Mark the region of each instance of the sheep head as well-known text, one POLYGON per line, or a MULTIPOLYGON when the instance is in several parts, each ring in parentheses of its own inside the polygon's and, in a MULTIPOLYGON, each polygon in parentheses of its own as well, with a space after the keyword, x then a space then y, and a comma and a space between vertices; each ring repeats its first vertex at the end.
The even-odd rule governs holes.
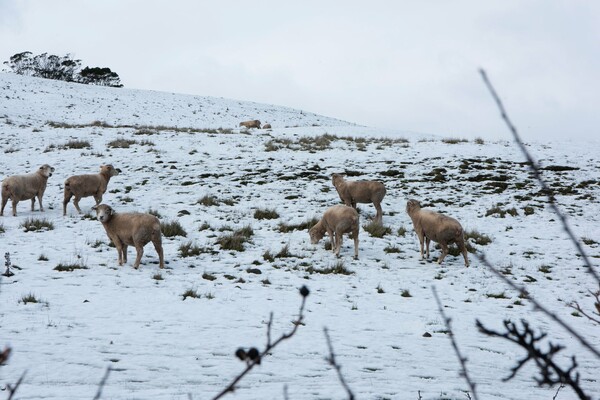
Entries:
POLYGON ((101 165, 100 169, 100 173, 103 174, 107 175, 110 177, 118 175, 121 171, 120 169, 116 168, 114 168, 112 164, 108 164, 106 165, 101 165))
POLYGON ((334 173, 332 175, 332 183, 336 188, 339 183, 344 181, 344 177, 340 174, 334 173))
POLYGON ((38 170, 41 175, 47 178, 52 176, 52 174, 55 170, 55 168, 47 164, 43 164, 38 170))
POLYGON ((99 205, 93 206, 92 209, 96 211, 97 219, 101 222, 106 224, 115 213, 115 212, 111 207, 105 204, 101 204, 99 205))
POLYGON ((413 213, 413 212, 421 209, 421 205, 419 201, 413 199, 409 199, 407 202, 406 207, 406 212, 409 214, 413 213))
POLYGON ((309 232, 311 243, 312 244, 316 244, 323 238, 325 234, 325 230, 321 228, 320 224, 317 224, 310 229, 309 232))

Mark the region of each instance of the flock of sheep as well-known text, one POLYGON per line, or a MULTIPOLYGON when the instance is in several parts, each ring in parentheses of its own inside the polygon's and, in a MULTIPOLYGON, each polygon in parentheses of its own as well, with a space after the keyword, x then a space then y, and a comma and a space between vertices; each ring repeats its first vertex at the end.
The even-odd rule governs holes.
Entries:
MULTIPOLYGON (((117 213, 108 205, 100 204, 111 177, 118 175, 120 171, 111 165, 102 165, 98 174, 77 175, 67 178, 64 185, 63 216, 66 216, 67 205, 72 198, 75 207, 80 214, 79 200, 84 197, 94 196, 96 204, 92 209, 96 211, 96 217, 102 224, 109 238, 117 249, 119 266, 127 261, 127 246, 135 246, 137 255, 133 268, 139 267, 145 244, 152 242, 158 254, 160 268, 164 268, 164 260, 160 222, 155 215, 140 213, 117 213)), ((376 181, 346 181, 342 175, 333 173, 332 182, 341 200, 346 205, 336 205, 327 209, 318 223, 309 230, 311 243, 316 244, 328 233, 334 255, 339 256, 343 235, 349 233, 354 241, 355 259, 358 259, 359 227, 359 217, 356 207, 356 203, 372 203, 376 209, 375 222, 381 224, 383 216, 381 205, 386 189, 383 183, 376 181)), ((419 201, 411 199, 407 202, 406 211, 411 219, 419 240, 421 258, 424 259, 424 244, 426 251, 426 258, 429 258, 429 246, 431 241, 439 243, 442 251, 438 261, 440 265, 448 253, 448 245, 455 242, 463 255, 467 267, 469 266, 463 228, 456 219, 431 211, 422 209, 419 201)), ((34 173, 7 177, 2 181, 1 192, 2 201, 0 216, 4 216, 4 210, 8 200, 12 199, 12 213, 15 217, 18 201, 31 200, 31 210, 34 211, 35 199, 39 200, 40 210, 44 211, 42 199, 49 178, 56 169, 45 163, 34 173)))

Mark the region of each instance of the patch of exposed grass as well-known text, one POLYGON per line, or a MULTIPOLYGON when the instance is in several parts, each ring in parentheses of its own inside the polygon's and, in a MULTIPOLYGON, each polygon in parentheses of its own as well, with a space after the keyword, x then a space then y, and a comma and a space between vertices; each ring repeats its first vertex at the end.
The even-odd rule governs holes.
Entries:
POLYGON ((38 256, 38 261, 47 261, 49 260, 47 256, 44 254, 40 254, 39 258, 38 256))
POLYGON ((382 288, 380 284, 379 284, 376 289, 378 294, 382 294, 385 293, 385 290, 382 288))
MULTIPOLYGON (((162 216, 157 210, 153 209, 149 208, 151 209, 148 209, 147 213, 155 216, 160 219, 162 216)), ((162 226, 161 229, 162 231, 162 226)))
MULTIPOLYGON (((589 246, 596 245, 599 243, 590 238, 584 237, 582 237, 581 240, 583 243, 589 246)), ((2 228, 0 225, 0 232, 2 232, 2 228)))
POLYGON ((453 144, 464 143, 468 142, 468 140, 463 138, 445 138, 441 140, 443 141, 441 142, 448 144, 453 144))
POLYGON ((384 250, 385 253, 400 253, 403 251, 398 247, 393 245, 389 245, 385 247, 384 250))
POLYGON ((274 255, 268 250, 263 253, 263 258, 264 260, 269 262, 273 262, 275 259, 274 255))
POLYGON ((272 209, 256 209, 254 213, 254 218, 259 220, 270 219, 275 219, 279 218, 279 215, 276 210, 272 209))
POLYGON ((190 257, 197 256, 203 253, 207 253, 206 249, 199 246, 195 244, 191 241, 190 241, 186 243, 182 243, 179 247, 178 250, 181 257, 190 257))
POLYGON ((218 206, 220 203, 216 196, 212 195, 204 195, 203 197, 199 199, 196 203, 204 206, 218 206))
POLYGON ((71 272, 75 270, 85 269, 89 269, 88 268, 84 263, 80 261, 81 262, 70 263, 66 264, 60 263, 54 268, 55 271, 64 272, 71 272))
POLYGON ((19 303, 25 304, 30 303, 36 304, 39 303, 44 303, 42 304, 48 305, 48 303, 36 297, 33 293, 30 293, 26 295, 23 295, 19 301, 19 303))
POLYGON ((178 236, 187 237, 187 233, 179 222, 180 221, 168 221, 166 222, 161 222, 161 231, 164 236, 169 237, 173 237, 178 236))
POLYGON ((310 267, 305 270, 309 273, 330 274, 335 274, 350 275, 355 273, 347 269, 345 266, 343 261, 339 261, 332 266, 320 269, 318 268, 310 267))
POLYGON ((502 293, 496 293, 498 294, 492 293, 488 293, 484 295, 488 298, 501 299, 508 299, 508 298, 505 294, 505 292, 500 292, 502 293))
POLYGON ((164 280, 164 279, 161 273, 157 273, 153 275, 152 279, 153 279, 157 281, 164 280))
POLYGON ((489 236, 480 233, 476 230, 465 231, 465 239, 467 240, 471 239, 475 244, 484 246, 489 244, 493 241, 492 240, 489 236))
POLYGON ((497 205, 487 210, 485 216, 497 216, 501 218, 506 218, 504 217, 508 214, 514 217, 518 215, 518 211, 514 207, 509 209, 503 209, 501 208, 501 204, 497 204, 497 205))
POLYGON ((52 230, 55 228, 52 222, 44 218, 42 219, 31 218, 27 218, 25 221, 20 224, 20 227, 24 228, 25 232, 35 231, 52 230))
POLYGON ((245 250, 244 244, 250 240, 254 233, 250 225, 246 226, 237 230, 232 233, 220 236, 217 240, 217 242, 223 250, 232 250, 241 252, 245 250))
POLYGON ((482 138, 478 137, 473 140, 473 142, 476 144, 481 145, 485 144, 484 140, 482 138))
POLYGON ((404 291, 403 289, 400 295, 402 296, 400 297, 412 297, 412 296, 409 291, 409 290, 404 289, 404 291))
POLYGON ((110 148, 130 148, 131 145, 137 144, 139 143, 135 140, 131 139, 120 138, 111 141, 106 144, 110 148))
POLYGON ((200 298, 200 294, 194 289, 188 289, 182 294, 183 300, 185 300, 189 297, 194 298, 200 298))
POLYGON ((363 226, 363 230, 369 233, 372 237, 381 238, 388 234, 391 234, 392 231, 391 228, 380 223, 374 221, 368 224, 364 225, 363 226))
POLYGON ((4 225, 0 223, 0 234, 3 233, 7 232, 6 231, 4 225))
POLYGON ((289 251, 289 246, 287 243, 278 253, 274 255, 274 258, 286 258, 297 257, 289 251))
POLYGON ((91 148, 91 145, 89 141, 85 140, 69 140, 69 141, 59 146, 60 149, 87 149, 91 148))
POLYGON ((292 224, 280 223, 278 227, 279 232, 284 233, 293 232, 291 231, 298 230, 307 230, 311 228, 319 222, 319 218, 315 217, 305 221, 298 224, 292 224))
POLYGON ((204 272, 202 276, 202 278, 206 280, 213 281, 217 279, 218 278, 214 275, 204 272))
POLYGON ((403 225, 402 227, 398 228, 397 232, 398 236, 400 236, 404 237, 408 231, 403 225))

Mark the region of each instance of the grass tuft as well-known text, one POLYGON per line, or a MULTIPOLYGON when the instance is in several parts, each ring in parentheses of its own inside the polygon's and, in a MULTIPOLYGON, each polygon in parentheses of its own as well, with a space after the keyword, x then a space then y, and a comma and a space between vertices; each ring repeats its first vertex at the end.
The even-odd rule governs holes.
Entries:
POLYGON ((54 226, 52 222, 44 218, 44 219, 27 218, 25 221, 20 224, 20 227, 24 228, 25 232, 36 231, 49 230, 53 230, 54 226))
POLYGON ((391 234, 392 231, 391 228, 380 223, 374 221, 362 227, 364 228, 362 229, 369 233, 372 237, 381 238, 388 234, 391 234))
POLYGON ((161 231, 164 236, 169 237, 173 237, 178 236, 187 237, 187 232, 183 228, 181 224, 177 221, 169 221, 165 222, 161 222, 161 231))

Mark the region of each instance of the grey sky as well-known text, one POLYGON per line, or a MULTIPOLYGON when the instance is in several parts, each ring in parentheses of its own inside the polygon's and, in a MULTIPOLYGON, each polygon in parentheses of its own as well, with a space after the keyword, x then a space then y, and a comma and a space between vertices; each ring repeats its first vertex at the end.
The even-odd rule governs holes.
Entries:
POLYGON ((242 99, 294 107, 371 126, 461 137, 510 138, 476 70, 484 66, 503 99, 509 112, 525 140, 564 137, 595 138, 600 124, 600 2, 575 0, 555 1, 317 1, 288 2, 276 1, 229 1, 209 2, 186 0, 154 1, 101 0, 0 0, 0 59, 4 61, 17 52, 72 54, 89 66, 108 66, 119 74, 126 87, 242 99))

